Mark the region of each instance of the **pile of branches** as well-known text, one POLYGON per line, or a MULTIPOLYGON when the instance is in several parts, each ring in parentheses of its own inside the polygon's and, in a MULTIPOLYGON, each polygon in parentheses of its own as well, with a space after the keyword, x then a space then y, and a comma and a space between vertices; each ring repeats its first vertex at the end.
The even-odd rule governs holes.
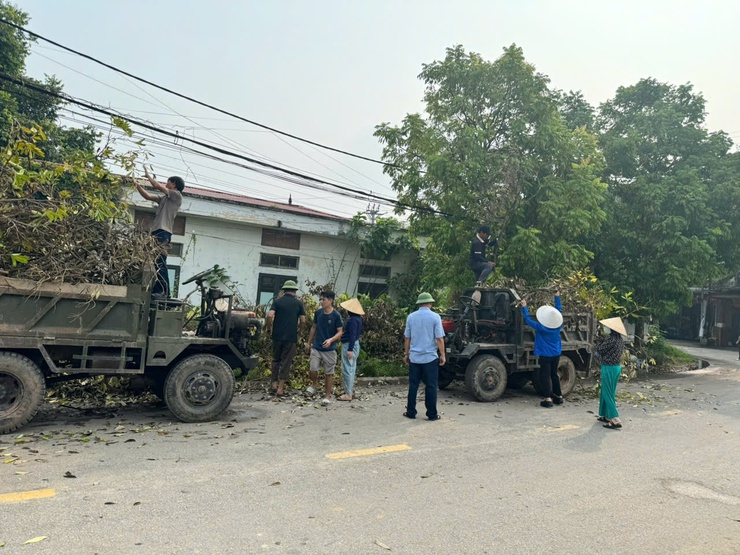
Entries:
POLYGON ((4 255, 0 260, 0 271, 3 275, 45 282, 88 283, 123 285, 142 282, 144 274, 153 275, 153 263, 159 247, 153 238, 127 222, 96 221, 83 213, 75 213, 57 220, 47 218, 42 214, 47 210, 55 211, 61 207, 53 200, 16 199, 12 202, 0 202, 0 227, 3 231, 2 240, 4 255))
POLYGON ((492 285, 496 288, 508 288, 516 290, 520 297, 526 300, 530 310, 535 310, 539 307, 545 305, 554 306, 554 296, 559 293, 564 312, 590 312, 596 308, 597 300, 588 294, 580 281, 556 280, 545 286, 536 287, 528 286, 523 279, 501 278, 492 285))
POLYGON ((114 285, 141 283, 145 276, 153 275, 154 262, 160 248, 152 237, 135 227, 127 210, 120 200, 126 185, 107 173, 88 172, 87 167, 76 168, 76 174, 63 167, 47 168, 31 171, 5 159, 5 165, 0 166, 0 275, 44 282, 91 283, 114 285))

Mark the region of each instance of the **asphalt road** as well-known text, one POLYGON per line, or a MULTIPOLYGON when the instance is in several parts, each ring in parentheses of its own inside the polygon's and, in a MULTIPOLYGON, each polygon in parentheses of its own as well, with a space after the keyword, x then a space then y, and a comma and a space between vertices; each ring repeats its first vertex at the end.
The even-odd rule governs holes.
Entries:
POLYGON ((458 382, 440 395, 441 421, 403 419, 405 385, 364 387, 362 400, 322 407, 301 397, 276 402, 259 394, 239 395, 221 421, 198 425, 175 422, 165 408, 154 406, 97 410, 92 413, 46 410, 20 433, 0 438, 0 496, 0 553, 68 554, 239 554, 246 553, 473 554, 543 553, 560 554, 740 554, 740 487, 737 462, 740 458, 740 366, 735 352, 689 348, 712 364, 700 370, 619 385, 622 431, 606 430, 594 418, 598 403, 589 389, 581 389, 562 406, 544 410, 528 387, 490 404, 474 403, 458 382), (28 546, 22 543, 37 536, 46 538, 28 546))

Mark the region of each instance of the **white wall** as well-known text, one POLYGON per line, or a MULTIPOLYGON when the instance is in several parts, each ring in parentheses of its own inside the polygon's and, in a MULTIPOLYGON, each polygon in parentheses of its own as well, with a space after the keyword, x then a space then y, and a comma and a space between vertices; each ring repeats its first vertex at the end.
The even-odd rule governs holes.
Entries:
MULTIPOLYGON (((248 302, 255 303, 257 299, 259 273, 290 277, 297 276, 299 286, 304 291, 306 279, 321 284, 334 282, 337 293, 356 293, 360 260, 359 246, 341 235, 350 229, 347 220, 335 220, 213 200, 185 196, 178 215, 186 217, 185 236, 173 236, 172 243, 182 243, 182 257, 168 256, 168 265, 180 266, 180 284, 188 278, 218 263, 237 284, 240 292, 248 302), (273 247, 261 245, 263 227, 301 233, 300 250, 273 247), (259 266, 261 252, 299 257, 298 269, 259 266)), ((402 257, 397 257, 389 263, 368 262, 381 265, 390 264, 393 272, 406 271, 407 261, 402 257)), ((153 210, 155 205, 133 194, 131 201, 138 209, 153 210)), ((194 289, 193 284, 179 287, 180 299, 194 289)), ((198 296, 192 296, 190 302, 198 302, 198 296)))

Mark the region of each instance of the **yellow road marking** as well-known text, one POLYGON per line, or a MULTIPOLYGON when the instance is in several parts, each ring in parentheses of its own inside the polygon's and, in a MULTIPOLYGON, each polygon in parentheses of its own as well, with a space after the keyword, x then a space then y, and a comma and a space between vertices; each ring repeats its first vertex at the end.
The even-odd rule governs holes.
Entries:
POLYGON ((335 460, 363 456, 410 450, 410 446, 406 444, 401 444, 399 445, 387 446, 374 448, 342 452, 326 454, 326 458, 335 460))
POLYGON ((22 502, 35 499, 48 498, 56 495, 56 491, 53 489, 42 489, 38 490, 33 490, 29 491, 0 494, 0 503, 5 503, 22 502))

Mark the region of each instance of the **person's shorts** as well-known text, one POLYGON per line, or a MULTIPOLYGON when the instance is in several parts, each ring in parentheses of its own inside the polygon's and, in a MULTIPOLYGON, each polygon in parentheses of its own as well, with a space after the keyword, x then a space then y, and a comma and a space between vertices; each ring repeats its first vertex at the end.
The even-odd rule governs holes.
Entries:
POLYGON ((310 354, 310 361, 309 370, 312 372, 318 372, 323 366, 325 374, 330 375, 334 374, 337 360, 337 352, 333 349, 329 351, 319 351, 312 347, 310 354))

